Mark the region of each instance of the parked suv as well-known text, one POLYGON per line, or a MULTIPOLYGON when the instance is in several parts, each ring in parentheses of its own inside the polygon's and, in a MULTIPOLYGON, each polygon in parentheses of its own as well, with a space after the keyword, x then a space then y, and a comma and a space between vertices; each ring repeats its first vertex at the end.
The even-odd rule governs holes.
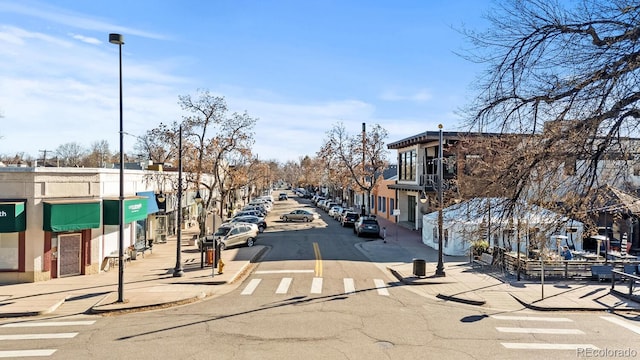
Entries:
POLYGON ((221 249, 225 249, 229 247, 241 245, 245 245, 249 247, 253 246, 259 234, 258 226, 256 224, 248 223, 242 223, 239 222, 235 223, 230 223, 222 224, 214 234, 215 238, 221 241, 221 249))
POLYGON ((359 219, 359 214, 354 212, 346 212, 342 214, 341 219, 341 224, 343 227, 348 226, 354 226, 355 222, 359 219))
POLYGON ((279 196, 279 200, 286 200, 288 199, 288 195, 285 193, 280 193, 279 196))
POLYGON ((359 237, 366 235, 374 236, 379 237, 380 228, 378 222, 374 216, 361 216, 354 224, 354 233, 359 237))

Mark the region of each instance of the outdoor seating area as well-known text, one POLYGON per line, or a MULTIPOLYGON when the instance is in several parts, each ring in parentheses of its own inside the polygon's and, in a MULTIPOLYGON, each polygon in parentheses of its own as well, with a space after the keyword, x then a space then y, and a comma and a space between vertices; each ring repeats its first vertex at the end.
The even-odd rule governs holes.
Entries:
POLYGON ((566 260, 555 252, 545 253, 542 260, 537 256, 527 256, 523 253, 514 252, 499 248, 494 248, 492 256, 495 266, 510 274, 517 275, 519 271, 521 276, 528 279, 536 279, 541 277, 544 270, 544 278, 587 279, 602 281, 612 281, 612 270, 628 273, 632 270, 636 273, 640 262, 637 256, 630 255, 624 256, 601 256, 594 253, 582 252, 575 252, 572 260, 566 260))

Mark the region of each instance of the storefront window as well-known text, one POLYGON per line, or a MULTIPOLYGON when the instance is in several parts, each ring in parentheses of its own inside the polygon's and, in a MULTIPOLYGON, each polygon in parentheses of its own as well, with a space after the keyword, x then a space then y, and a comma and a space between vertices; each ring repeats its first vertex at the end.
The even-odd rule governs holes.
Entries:
POLYGON ((135 227, 135 232, 136 230, 135 236, 136 242, 141 241, 146 241, 146 219, 144 220, 139 220, 135 222, 136 226, 135 227))
POLYGON ((0 270, 18 270, 19 262, 19 233, 0 233, 0 270))

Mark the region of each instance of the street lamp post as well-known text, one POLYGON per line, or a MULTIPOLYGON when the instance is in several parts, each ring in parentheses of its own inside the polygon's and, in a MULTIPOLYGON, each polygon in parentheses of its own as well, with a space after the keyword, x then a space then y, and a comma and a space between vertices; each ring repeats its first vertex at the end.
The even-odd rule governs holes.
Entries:
POLYGON ((124 302, 123 288, 124 278, 124 223, 123 219, 124 211, 124 165, 123 142, 123 109, 122 74, 122 46, 124 43, 124 39, 121 34, 111 33, 109 36, 109 42, 119 46, 119 130, 119 143, 120 149, 119 160, 120 164, 119 171, 119 244, 119 254, 118 297, 118 302, 124 302))
POLYGON ((181 255, 181 240, 182 230, 181 232, 182 224, 182 179, 182 128, 181 124, 179 128, 178 157, 178 188, 177 201, 178 205, 177 212, 177 228, 176 259, 176 263, 173 274, 173 277, 181 277, 184 275, 182 266, 181 255))
POLYGON ((362 147, 363 145, 362 154, 363 177, 363 190, 362 188, 363 193, 362 198, 361 215, 365 217, 366 211, 365 199, 366 193, 364 187, 364 186, 366 182, 365 167, 365 163, 366 159, 365 157, 366 137, 366 123, 362 122, 362 147))
POLYGON ((438 219, 438 261, 435 276, 445 276, 445 273, 443 263, 443 194, 443 183, 442 179, 443 175, 443 141, 442 124, 438 124, 439 132, 439 139, 438 162, 438 198, 439 202, 438 219))

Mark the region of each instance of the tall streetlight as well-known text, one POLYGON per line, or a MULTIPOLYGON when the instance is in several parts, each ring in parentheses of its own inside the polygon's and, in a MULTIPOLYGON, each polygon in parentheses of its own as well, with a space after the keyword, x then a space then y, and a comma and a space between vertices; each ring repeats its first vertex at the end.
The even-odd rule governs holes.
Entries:
POLYGON ((182 125, 179 126, 178 159, 178 188, 177 201, 178 205, 177 214, 177 221, 178 225, 177 232, 176 257, 176 263, 173 274, 173 277, 181 277, 184 275, 182 266, 181 257, 181 240, 182 231, 181 233, 182 223, 182 155, 182 125))
POLYGON ((365 216, 366 212, 366 208, 365 201, 366 192, 364 188, 364 186, 366 182, 365 167, 365 163, 366 159, 365 158, 366 136, 366 123, 362 122, 362 144, 363 150, 362 155, 363 177, 363 190, 362 188, 363 193, 362 197, 361 216, 365 216))
POLYGON ((123 218, 124 212, 124 165, 123 142, 123 137, 124 133, 123 128, 123 109, 122 74, 122 46, 124 43, 124 39, 121 34, 111 33, 109 36, 109 42, 119 46, 119 111, 120 115, 119 122, 119 143, 120 149, 119 160, 120 164, 119 171, 119 247, 119 258, 118 293, 118 302, 124 302, 123 288, 124 278, 124 222, 123 218))
POLYGON ((435 274, 437 276, 445 276, 445 273, 443 263, 443 193, 443 180, 442 182, 443 174, 443 131, 442 133, 443 124, 438 124, 439 132, 439 141, 437 177, 438 177, 438 198, 439 202, 438 219, 438 262, 435 274))

